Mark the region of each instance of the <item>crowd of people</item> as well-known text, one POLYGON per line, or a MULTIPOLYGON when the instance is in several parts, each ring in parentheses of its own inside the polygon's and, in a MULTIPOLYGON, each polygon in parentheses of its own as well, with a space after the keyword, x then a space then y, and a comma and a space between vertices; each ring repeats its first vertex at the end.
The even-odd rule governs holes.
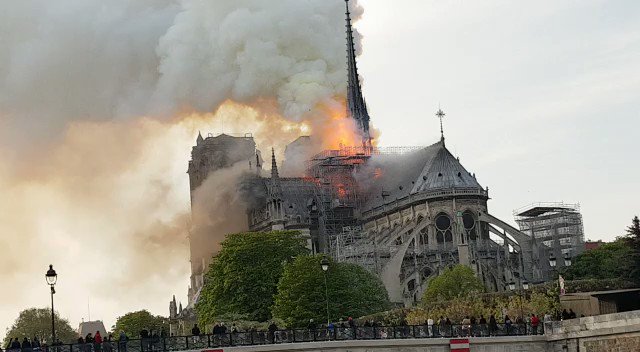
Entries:
POLYGON ((544 325, 556 320, 577 319, 576 312, 564 310, 555 317, 545 313, 543 317, 533 314, 526 318, 518 317, 512 320, 506 313, 500 324, 493 314, 486 318, 483 314, 478 318, 468 315, 458 322, 453 322, 448 317, 442 316, 435 320, 431 318, 418 325, 410 325, 402 318, 397 326, 386 326, 373 320, 368 320, 359 325, 350 317, 336 323, 318 324, 311 318, 305 329, 291 330, 280 330, 275 322, 271 322, 266 330, 259 330, 254 327, 242 331, 234 322, 229 328, 222 322, 215 323, 210 334, 211 338, 202 338, 203 334, 197 324, 193 326, 190 337, 180 337, 168 336, 164 329, 158 331, 140 330, 139 339, 130 339, 122 330, 116 339, 111 333, 104 337, 98 332, 81 337, 69 348, 63 347, 63 343, 58 339, 49 346, 41 342, 37 337, 20 339, 11 337, 5 348, 7 352, 128 352, 128 347, 135 347, 135 352, 148 352, 187 349, 205 344, 217 346, 222 346, 304 341, 360 339, 415 338, 512 335, 535 335, 544 333, 544 325))

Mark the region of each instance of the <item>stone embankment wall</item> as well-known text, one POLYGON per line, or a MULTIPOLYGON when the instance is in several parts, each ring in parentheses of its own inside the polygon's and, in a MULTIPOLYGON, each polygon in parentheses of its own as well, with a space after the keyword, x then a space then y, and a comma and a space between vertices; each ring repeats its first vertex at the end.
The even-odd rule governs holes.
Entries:
MULTIPOLYGON (((241 347, 225 348, 223 352, 450 352, 449 344, 450 340, 446 338, 431 338, 429 339, 383 340, 344 341, 319 342, 296 344, 283 344, 241 347)), ((470 338, 471 352, 547 352, 547 340, 545 336, 502 337, 480 338, 470 338)))
POLYGON ((594 316, 554 323, 547 332, 549 341, 548 352, 640 352, 640 311, 628 312, 594 316))
MULTIPOLYGON (((546 326, 547 334, 543 336, 519 336, 476 338, 470 338, 470 344, 471 352, 640 352, 640 311, 603 315, 552 323, 550 326, 546 326)), ((336 341, 307 343, 266 345, 241 347, 223 348, 224 352, 450 352, 449 344, 450 340, 446 338, 431 338, 429 339, 336 341)), ((189 352, 208 352, 205 350, 189 352)))

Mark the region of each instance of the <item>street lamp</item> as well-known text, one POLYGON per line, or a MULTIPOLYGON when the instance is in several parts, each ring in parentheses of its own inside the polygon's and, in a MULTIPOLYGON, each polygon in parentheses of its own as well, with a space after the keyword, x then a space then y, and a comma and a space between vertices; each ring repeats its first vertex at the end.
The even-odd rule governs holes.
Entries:
POLYGON ((325 288, 326 308, 327 314, 327 328, 329 327, 330 321, 329 304, 328 293, 327 276, 327 272, 329 268, 329 260, 325 257, 324 256, 320 263, 323 271, 324 276, 325 288))
POLYGON ((56 339, 55 332, 54 307, 54 302, 53 298, 55 293, 55 289, 54 287, 57 281, 57 274, 52 265, 49 265, 49 270, 47 271, 45 276, 47 284, 50 286, 51 292, 51 317, 52 339, 51 344, 55 343, 56 339))

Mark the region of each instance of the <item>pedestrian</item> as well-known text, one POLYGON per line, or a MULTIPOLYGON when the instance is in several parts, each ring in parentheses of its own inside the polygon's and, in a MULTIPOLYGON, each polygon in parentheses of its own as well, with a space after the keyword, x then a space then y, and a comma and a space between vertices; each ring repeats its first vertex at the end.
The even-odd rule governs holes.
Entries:
POLYGON ((462 321, 462 330, 463 336, 468 337, 470 333, 470 328, 471 328, 470 324, 471 324, 469 316, 466 316, 462 321))
POLYGON ((193 329, 192 327, 191 334, 194 336, 200 336, 200 332, 201 333, 199 328, 197 324, 198 323, 194 324, 193 329))
POLYGON ((32 349, 35 351, 40 351, 40 349, 41 345, 37 336, 34 336, 33 340, 32 338, 32 349))
POLYGON ((446 321, 443 316, 440 316, 439 323, 439 336, 443 337, 445 335, 446 331, 446 321))
POLYGON ((434 321, 433 319, 429 317, 427 320, 427 336, 429 337, 433 337, 433 329, 434 321))
POLYGON ((538 333, 539 319, 534 312, 531 315, 531 323, 532 333, 533 335, 537 335, 538 333))
POLYGON ((94 338, 91 333, 89 333, 85 336, 85 340, 84 351, 87 352, 91 352, 93 347, 94 339, 94 338))
POLYGON ((103 352, 113 352, 112 337, 111 333, 110 335, 109 333, 105 341, 103 341, 103 352))
POLYGON ((275 322, 272 321, 270 325, 268 327, 268 336, 271 344, 277 343, 276 342, 275 334, 278 329, 278 328, 275 322))
POLYGON ((317 337, 317 331, 316 333, 317 325, 314 320, 315 319, 309 319, 309 321, 307 325, 307 328, 309 336, 309 340, 311 341, 315 341, 317 337))
POLYGON ((568 320, 570 317, 570 316, 566 309, 563 309, 562 313, 561 314, 561 318, 564 322, 564 320, 568 320))
POLYGON ((480 334, 481 336, 485 336, 487 328, 487 321, 483 315, 482 314, 479 320, 480 328, 480 334))
POLYGON ((32 345, 31 344, 31 343, 27 337, 24 337, 23 341, 22 342, 21 348, 23 352, 31 352, 32 345))
POLYGON ((349 316, 347 321, 349 326, 350 332, 350 337, 353 339, 357 338, 356 337, 356 324, 353 318, 349 316))
POLYGON ((99 331, 96 331, 95 335, 94 336, 94 350, 97 352, 101 352, 102 348, 103 339, 99 331))
POLYGON ((118 352, 127 352, 127 342, 128 338, 124 331, 122 330, 121 330, 119 335, 118 342, 118 352))
POLYGON ((141 350, 142 352, 147 351, 150 349, 149 336, 149 331, 147 328, 143 328, 139 333, 141 342, 141 350))
POLYGON ((492 314, 490 315, 489 324, 489 334, 490 336, 494 336, 496 333, 498 329, 497 321, 494 315, 492 314))
POLYGON ((508 336, 509 335, 511 334, 511 328, 512 322, 508 315, 505 315, 504 321, 505 325, 505 328, 508 336))
POLYGON ((577 317, 576 313, 571 309, 569 311, 569 319, 576 319, 577 317))

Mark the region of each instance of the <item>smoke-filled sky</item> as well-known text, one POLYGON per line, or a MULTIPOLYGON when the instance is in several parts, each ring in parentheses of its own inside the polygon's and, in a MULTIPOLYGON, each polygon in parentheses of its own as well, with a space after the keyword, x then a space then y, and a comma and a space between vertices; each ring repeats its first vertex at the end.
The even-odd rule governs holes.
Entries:
MULTIPOLYGON (((142 308, 166 315, 172 293, 185 303, 189 270, 186 230, 190 225, 187 163, 196 132, 254 132, 263 151, 273 144, 281 155, 283 146, 303 132, 330 133, 327 120, 315 111, 334 110, 345 90, 343 0, 181 0, 70 0, 64 1, 26 0, 4 4, 0 17, 0 246, 1 283, 0 336, 23 308, 50 304, 43 275, 51 262, 59 273, 55 308, 76 327, 91 306, 91 319, 103 319, 108 329, 119 315, 142 308)), ((489 1, 359 0, 365 14, 356 25, 363 38, 360 68, 373 122, 381 132, 381 145, 429 145, 439 138, 438 122, 433 115, 439 103, 448 114, 445 123, 448 148, 492 191, 491 212, 510 221, 512 209, 537 201, 581 202, 587 238, 612 240, 640 210, 634 198, 639 173, 637 133, 640 125, 640 4, 634 1, 489 1)))

